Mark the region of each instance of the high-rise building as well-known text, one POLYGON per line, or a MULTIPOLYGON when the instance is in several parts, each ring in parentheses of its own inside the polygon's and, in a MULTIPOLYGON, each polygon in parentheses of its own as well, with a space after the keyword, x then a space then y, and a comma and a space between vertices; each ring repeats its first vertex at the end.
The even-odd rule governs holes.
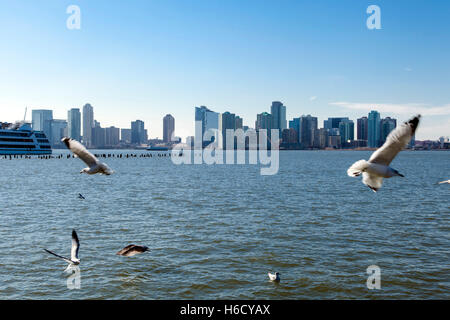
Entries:
POLYGON ((233 132, 236 128, 236 118, 235 114, 228 112, 226 112, 219 115, 219 131, 222 136, 222 142, 223 143, 219 144, 219 148, 223 149, 227 149, 227 143, 226 130, 233 130, 233 132))
POLYGON ((279 129, 281 135, 282 130, 287 128, 286 115, 286 108, 282 103, 278 101, 273 101, 271 107, 271 114, 273 118, 273 129, 279 129))
POLYGON ((81 116, 80 109, 76 108, 73 108, 68 111, 68 135, 69 137, 78 141, 81 141, 81 116))
POLYGON ((319 128, 321 129, 316 129, 314 132, 314 138, 313 147, 316 148, 324 149, 324 148, 328 147, 328 141, 329 139, 328 130, 324 128, 319 128))
POLYGON ((195 137, 201 139, 203 147, 208 145, 215 140, 215 135, 208 141, 203 141, 203 138, 206 132, 209 131, 211 132, 211 135, 218 133, 219 123, 219 113, 214 112, 210 110, 206 106, 202 106, 198 107, 195 107, 195 122, 201 122, 202 131, 202 137, 195 137))
POLYGON ((339 131, 341 139, 341 145, 349 144, 350 142, 354 140, 354 122, 351 120, 344 120, 339 123, 339 131))
POLYGON ((55 119, 52 121, 51 130, 51 143, 53 148, 59 148, 63 147, 62 139, 65 135, 65 131, 67 130, 67 126, 68 124, 66 120, 61 120, 55 119))
POLYGON ((287 144, 293 145, 294 144, 298 144, 298 133, 294 128, 290 128, 288 129, 284 129, 282 132, 282 143, 287 144))
POLYGON ((243 129, 243 119, 238 116, 236 116, 235 119, 235 129, 243 129))
POLYGON ((328 120, 324 120, 324 128, 330 131, 330 130, 335 129, 339 129, 339 124, 343 121, 349 121, 349 118, 347 117, 331 117, 333 118, 328 118, 328 120))
POLYGON ((124 143, 131 143, 131 129, 129 129, 123 128, 125 129, 121 129, 121 134, 120 141, 124 143))
POLYGON ((33 130, 39 131, 43 131, 44 133, 47 137, 50 142, 52 141, 52 131, 51 127, 53 118, 53 111, 51 110, 46 110, 43 109, 39 110, 32 110, 32 126, 33 130))
POLYGON ((266 112, 264 112, 260 114, 257 114, 257 119, 255 123, 255 128, 256 130, 263 129, 267 129, 269 133, 269 131, 273 128, 273 116, 270 114, 266 112))
POLYGON ((300 129, 299 136, 300 144, 305 148, 309 148, 313 147, 314 137, 315 130, 318 128, 318 121, 317 117, 313 117, 310 115, 304 116, 304 115, 300 117, 300 129))
POLYGON ((113 126, 112 126, 105 129, 105 136, 106 134, 105 141, 105 145, 109 147, 113 147, 118 145, 119 143, 119 137, 120 129, 113 126))
POLYGON ((289 128, 295 129, 297 133, 298 141, 296 142, 300 143, 300 122, 301 124, 300 118, 294 118, 294 119, 289 121, 289 128))
POLYGON ((376 111, 371 111, 368 116, 368 147, 372 148, 376 148, 380 146, 380 141, 381 137, 380 132, 380 113, 376 111))
POLYGON ((83 107, 83 142, 86 147, 91 148, 92 146, 92 128, 94 128, 94 116, 93 107, 89 104, 85 104, 83 107))
POLYGON ((174 137, 175 127, 175 120, 173 116, 169 114, 167 114, 163 119, 163 141, 166 143, 170 143, 174 137))
POLYGON ((386 139, 390 132, 396 128, 397 124, 397 120, 389 117, 386 117, 380 121, 380 131, 381 139, 380 143, 383 144, 386 140, 386 139))
POLYGON ((367 117, 363 117, 358 119, 357 120, 357 139, 360 140, 368 140, 368 119, 367 117))
POLYGON ((144 122, 140 120, 135 120, 137 121, 131 122, 131 143, 134 144, 143 144, 147 143, 147 136, 146 131, 144 127, 144 122))
POLYGON ((92 147, 95 148, 104 148, 106 145, 106 132, 105 128, 102 128, 99 122, 95 120, 94 121, 94 126, 92 129, 92 147))

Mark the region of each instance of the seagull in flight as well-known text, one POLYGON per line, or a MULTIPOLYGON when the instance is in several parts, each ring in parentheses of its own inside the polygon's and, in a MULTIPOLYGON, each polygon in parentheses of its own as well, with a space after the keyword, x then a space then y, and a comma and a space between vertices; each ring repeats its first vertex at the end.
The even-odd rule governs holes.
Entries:
POLYGON ((405 177, 394 169, 388 166, 397 155, 410 141, 412 136, 414 135, 419 123, 420 115, 418 115, 394 130, 389 134, 384 144, 371 155, 369 161, 364 160, 360 160, 356 162, 347 170, 347 174, 352 177, 363 176, 362 182, 375 192, 376 192, 382 187, 383 178, 390 178, 394 176, 405 177))
POLYGON ((438 183, 440 184, 450 184, 450 180, 445 180, 447 181, 442 181, 438 183))
POLYGON ((71 254, 71 258, 69 259, 56 254, 50 250, 44 249, 46 252, 51 254, 69 263, 69 264, 66 269, 67 270, 71 268, 72 266, 76 266, 80 264, 80 259, 78 258, 78 254, 80 245, 79 240, 77 234, 75 230, 72 230, 72 241, 71 254))
POLYGON ((280 280, 280 273, 278 272, 274 273, 274 274, 269 272, 268 275, 270 280, 272 281, 279 282, 280 280))
POLYGON ((88 165, 88 168, 81 169, 80 173, 84 173, 92 175, 98 173, 108 175, 112 174, 114 171, 109 168, 105 163, 102 163, 91 153, 79 142, 73 139, 66 137, 64 137, 61 141, 77 156, 84 162, 88 165))
POLYGON ((132 256, 148 251, 148 247, 144 246, 134 245, 135 244, 130 244, 122 249, 116 253, 116 255, 127 256, 132 256))
POLYGON ((79 199, 83 199, 84 201, 85 198, 80 192, 78 196, 79 199))

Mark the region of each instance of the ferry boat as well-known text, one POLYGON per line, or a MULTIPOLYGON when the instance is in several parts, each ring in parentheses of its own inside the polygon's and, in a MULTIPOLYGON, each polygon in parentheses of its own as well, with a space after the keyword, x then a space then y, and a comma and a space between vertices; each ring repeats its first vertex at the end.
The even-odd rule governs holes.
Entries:
POLYGON ((0 121, 0 155, 43 155, 52 154, 51 144, 50 143, 44 132, 36 131, 32 130, 30 123, 22 122, 18 122, 14 124, 2 123, 0 121))

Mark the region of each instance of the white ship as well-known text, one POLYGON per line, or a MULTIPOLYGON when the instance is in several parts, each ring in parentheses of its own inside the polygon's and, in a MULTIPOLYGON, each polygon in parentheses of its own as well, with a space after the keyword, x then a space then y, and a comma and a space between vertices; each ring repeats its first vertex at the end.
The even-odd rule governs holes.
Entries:
POLYGON ((30 124, 25 122, 18 122, 14 124, 0 123, 0 155, 43 155, 52 153, 51 145, 44 132, 37 131, 33 131, 30 124))

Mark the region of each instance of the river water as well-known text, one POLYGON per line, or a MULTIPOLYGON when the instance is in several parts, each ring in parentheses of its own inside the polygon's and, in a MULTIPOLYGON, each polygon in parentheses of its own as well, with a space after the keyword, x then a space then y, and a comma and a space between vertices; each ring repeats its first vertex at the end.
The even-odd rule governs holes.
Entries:
MULTIPOLYGON (((348 177, 345 170, 358 159, 368 159, 370 152, 358 151, 280 151, 280 165, 278 174, 262 177, 259 165, 176 165, 167 157, 157 156, 162 152, 153 152, 153 157, 113 158, 102 159, 116 172, 110 176, 91 176, 78 174, 85 165, 78 159, 0 159, 0 299, 432 299, 450 299, 450 201, 450 185, 437 185, 438 181, 450 179, 450 152, 401 152, 391 165, 406 176, 387 179, 378 193, 374 193, 357 178, 348 177), (80 241, 80 271, 71 275, 64 272, 66 263, 44 252, 43 247, 65 256, 70 256, 71 230, 76 228, 80 241), (129 243, 147 245, 151 252, 126 258, 114 254, 129 243), (368 290, 366 268, 372 265, 380 267, 381 289, 368 290), (268 271, 281 273, 281 283, 269 282, 268 271), (82 193, 86 200, 77 199, 78 193, 82 193)), ((101 153, 145 154, 145 151, 101 151, 101 153)), ((68 152, 55 150, 54 155, 68 152)))

